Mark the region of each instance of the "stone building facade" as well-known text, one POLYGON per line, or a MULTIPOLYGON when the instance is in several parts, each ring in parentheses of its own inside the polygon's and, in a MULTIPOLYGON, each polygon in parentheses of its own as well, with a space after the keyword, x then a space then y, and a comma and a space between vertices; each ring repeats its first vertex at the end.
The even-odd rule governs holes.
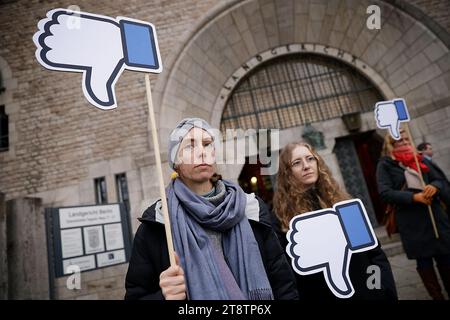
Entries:
MULTIPOLYGON (((215 127, 220 128, 224 109, 230 96, 243 78, 261 64, 276 58, 308 52, 348 65, 370 81, 385 100, 403 96, 407 102, 412 119, 410 127, 417 143, 425 139, 434 145, 435 159, 445 172, 450 172, 450 17, 448 1, 316 0, 164 0, 154 1, 133 0, 129 1, 79 1, 75 4, 83 11, 114 17, 123 16, 151 22, 156 26, 163 65, 163 73, 151 77, 164 174, 167 182, 171 172, 166 163, 168 134, 178 121, 185 117, 203 117, 215 127), (367 7, 374 4, 381 8, 381 29, 367 29, 367 7)), ((39 208, 96 204, 95 178, 105 177, 108 203, 119 202, 115 175, 126 174, 133 231, 138 227, 137 218, 147 206, 159 196, 151 133, 148 123, 144 74, 125 71, 116 84, 117 108, 110 111, 102 111, 90 105, 82 94, 80 74, 53 72, 43 69, 34 58, 35 47, 31 38, 37 30, 36 24, 51 8, 67 8, 74 3, 68 1, 32 1, 5 1, 0 4, 0 64, 1 80, 0 103, 8 120, 8 147, 0 152, 0 190, 6 202, 24 198, 40 198, 39 208)), ((53 299, 122 299, 124 292, 124 276, 128 265, 122 265, 82 273, 82 290, 67 290, 65 277, 56 279, 53 299)), ((323 133, 326 148, 320 151, 342 184, 345 180, 336 155, 336 140, 350 134, 340 117, 312 124, 323 133)), ((302 137, 303 127, 293 127, 280 130, 279 148, 302 137)), ((375 131, 380 136, 385 134, 377 130, 372 112, 362 112, 360 132, 375 131)), ((243 164, 220 167, 222 173, 227 179, 238 180, 243 164)), ((46 259, 46 246, 38 246, 35 259, 46 259)), ((22 298, 49 298, 44 294, 23 293, 22 298)), ((0 232, 6 233, 8 216, 0 222, 0 232)), ((10 275, 14 265, 7 263, 10 275)), ((0 245, 0 254, 6 251, 0 245)), ((9 282, 3 278, 0 284, 9 282)))

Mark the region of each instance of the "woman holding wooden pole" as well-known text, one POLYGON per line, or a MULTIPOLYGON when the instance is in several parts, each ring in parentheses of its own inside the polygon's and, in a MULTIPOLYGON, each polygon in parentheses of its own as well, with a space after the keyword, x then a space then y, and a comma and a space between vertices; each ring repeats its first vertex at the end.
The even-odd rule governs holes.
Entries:
POLYGON ((239 186, 229 181, 223 180, 216 173, 214 135, 210 126, 204 120, 196 118, 188 118, 181 121, 171 133, 168 150, 169 164, 176 171, 177 175, 166 188, 167 204, 177 261, 170 264, 164 224, 168 222, 163 216, 161 201, 156 202, 144 212, 134 240, 133 250, 126 279, 126 299, 136 299, 247 300, 298 299, 294 276, 270 224, 270 214, 264 203, 252 194, 245 194, 239 186))
POLYGON ((386 135, 383 150, 384 157, 380 159, 377 169, 377 177, 378 189, 381 197, 386 203, 394 205, 396 221, 404 249, 409 259, 417 259, 417 270, 428 292, 433 299, 440 300, 444 299, 432 261, 435 260, 446 290, 450 295, 450 220, 441 207, 438 196, 442 181, 422 162, 422 156, 417 154, 411 142, 409 130, 400 130, 400 139, 395 141, 390 134, 386 135))

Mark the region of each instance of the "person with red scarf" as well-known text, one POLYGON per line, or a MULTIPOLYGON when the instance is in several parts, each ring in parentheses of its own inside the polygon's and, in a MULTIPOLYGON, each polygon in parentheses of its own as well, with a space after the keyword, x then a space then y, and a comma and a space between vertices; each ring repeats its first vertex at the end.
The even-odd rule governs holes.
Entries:
POLYGON ((440 205, 438 194, 443 182, 440 177, 427 167, 420 154, 416 153, 407 135, 401 130, 401 136, 400 140, 394 140, 390 135, 386 135, 383 150, 383 156, 380 160, 377 167, 377 178, 378 190, 383 201, 395 206, 395 217, 403 246, 408 259, 415 259, 417 263, 417 270, 429 294, 435 300, 443 300, 444 298, 435 270, 433 260, 436 261, 437 267, 446 291, 450 296, 450 223, 449 218, 444 212, 440 205), (439 237, 436 238, 427 206, 431 206, 439 237), (419 175, 422 174, 425 185, 423 188, 419 175), (417 164, 421 167, 419 172, 417 164))

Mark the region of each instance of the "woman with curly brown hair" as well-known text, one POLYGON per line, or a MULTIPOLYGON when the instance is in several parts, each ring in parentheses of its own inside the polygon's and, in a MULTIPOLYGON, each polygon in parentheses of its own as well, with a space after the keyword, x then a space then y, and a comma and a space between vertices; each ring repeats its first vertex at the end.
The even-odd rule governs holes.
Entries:
MULTIPOLYGON (((322 158, 310 145, 300 142, 288 144, 280 153, 279 169, 277 179, 277 187, 274 198, 274 208, 273 225, 278 234, 281 244, 285 249, 287 244, 286 233, 289 227, 290 220, 296 215, 327 208, 331 208, 338 202, 351 199, 351 196, 341 189, 322 158)), ((379 246, 372 250, 352 255, 349 272, 350 277, 356 293, 350 299, 397 299, 395 285, 390 265, 383 251, 379 246), (371 274, 368 268, 374 265, 379 266, 380 284, 379 289, 370 289, 367 281, 371 274)), ((324 276, 320 273, 304 276, 296 274, 297 287, 301 298, 306 299, 337 299, 328 288, 324 276)))

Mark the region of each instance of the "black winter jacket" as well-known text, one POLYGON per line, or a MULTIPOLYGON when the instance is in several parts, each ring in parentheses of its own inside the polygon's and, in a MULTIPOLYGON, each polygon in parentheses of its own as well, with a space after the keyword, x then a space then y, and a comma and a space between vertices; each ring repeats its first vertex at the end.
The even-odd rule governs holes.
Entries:
MULTIPOLYGON (((395 205, 395 215, 398 228, 404 249, 409 259, 428 258, 437 255, 441 255, 450 254, 450 225, 449 218, 444 212, 438 199, 439 194, 435 196, 431 205, 434 217, 439 234, 439 240, 435 237, 427 206, 422 204, 413 202, 413 194, 421 191, 406 188, 405 190, 401 190, 405 182, 404 169, 399 166, 398 162, 389 157, 384 157, 380 159, 377 168, 377 183, 381 199, 387 203, 395 205)), ((431 184, 441 190, 443 181, 436 176, 434 170, 428 172, 423 174, 425 184, 431 184)))
MULTIPOLYGON (((384 252, 383 252, 379 246, 368 251, 354 254, 352 254, 349 269, 349 275, 355 292, 353 296, 345 300, 398 300, 395 283, 390 265, 384 252), (369 278, 376 273, 368 267, 373 265, 378 266, 380 273, 380 289, 374 288, 370 289, 366 282, 373 283, 369 278)), ((334 295, 329 288, 322 272, 314 274, 306 275, 300 275, 295 273, 296 282, 300 300, 330 301, 335 300, 342 300, 334 295)), ((280 222, 274 213, 271 218, 273 227, 277 234, 282 247, 285 249, 288 243, 285 233, 281 231, 280 222)), ((290 257, 286 254, 287 259, 291 261, 290 257)))
MULTIPOLYGON (((155 220, 156 208, 156 202, 144 212, 142 218, 138 219, 142 222, 135 235, 133 244, 133 248, 125 283, 126 291, 125 299, 129 300, 144 299, 164 299, 159 284, 159 275, 170 266, 164 225, 155 220)), ((287 300, 292 299, 298 299, 298 293, 296 287, 293 273, 278 242, 277 237, 270 225, 270 214, 267 207, 261 199, 258 199, 260 210, 259 222, 248 219, 259 247, 262 259, 275 299, 287 300)))

